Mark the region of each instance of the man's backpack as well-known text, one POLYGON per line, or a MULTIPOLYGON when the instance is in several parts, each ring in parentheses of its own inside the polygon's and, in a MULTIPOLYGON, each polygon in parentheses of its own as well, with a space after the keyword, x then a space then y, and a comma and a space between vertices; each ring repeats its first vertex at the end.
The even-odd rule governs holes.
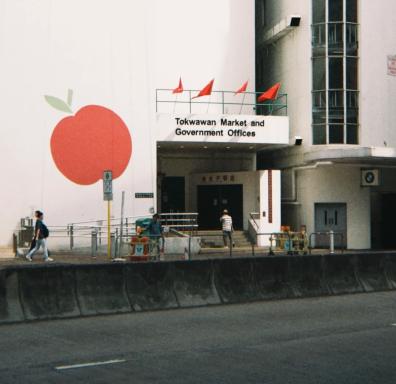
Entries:
POLYGON ((41 223, 41 231, 44 238, 47 238, 49 235, 49 231, 47 227, 44 223, 41 223))

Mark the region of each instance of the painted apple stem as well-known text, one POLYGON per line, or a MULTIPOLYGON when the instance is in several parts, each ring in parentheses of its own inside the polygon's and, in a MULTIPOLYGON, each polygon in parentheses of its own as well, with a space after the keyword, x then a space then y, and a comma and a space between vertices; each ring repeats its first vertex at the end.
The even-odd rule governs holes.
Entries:
POLYGON ((68 106, 71 108, 73 97, 73 91, 72 89, 68 89, 67 102, 68 106))

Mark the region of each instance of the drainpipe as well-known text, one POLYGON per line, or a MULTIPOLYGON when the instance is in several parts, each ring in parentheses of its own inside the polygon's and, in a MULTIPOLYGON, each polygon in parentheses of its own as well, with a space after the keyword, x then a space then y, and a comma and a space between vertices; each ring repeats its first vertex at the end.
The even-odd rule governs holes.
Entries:
POLYGON ((283 198, 282 197, 281 202, 285 204, 299 204, 298 200, 297 199, 297 171, 306 170, 316 169, 320 166, 324 166, 333 165, 333 161, 317 161, 317 162, 311 165, 297 167, 293 167, 292 170, 292 196, 289 198, 283 198))

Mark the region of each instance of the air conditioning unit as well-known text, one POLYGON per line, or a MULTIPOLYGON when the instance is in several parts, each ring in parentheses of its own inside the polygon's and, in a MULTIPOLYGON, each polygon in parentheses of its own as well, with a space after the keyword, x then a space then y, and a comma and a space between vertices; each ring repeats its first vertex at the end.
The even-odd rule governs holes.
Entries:
POLYGON ((361 185, 364 186, 376 186, 380 185, 379 169, 365 169, 365 170, 361 170, 361 185))

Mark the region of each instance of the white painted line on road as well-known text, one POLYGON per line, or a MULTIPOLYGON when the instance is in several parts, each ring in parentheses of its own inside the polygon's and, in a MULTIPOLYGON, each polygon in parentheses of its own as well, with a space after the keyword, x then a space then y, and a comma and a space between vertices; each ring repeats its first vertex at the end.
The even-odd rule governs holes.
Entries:
POLYGON ((394 324, 391 324, 391 326, 396 326, 396 323, 392 323, 394 324))
POLYGON ((89 367, 105 365, 121 363, 126 362, 126 360, 124 359, 117 359, 113 360, 103 361, 97 362, 83 363, 79 364, 69 365, 55 367, 56 370, 63 370, 72 369, 89 367))

